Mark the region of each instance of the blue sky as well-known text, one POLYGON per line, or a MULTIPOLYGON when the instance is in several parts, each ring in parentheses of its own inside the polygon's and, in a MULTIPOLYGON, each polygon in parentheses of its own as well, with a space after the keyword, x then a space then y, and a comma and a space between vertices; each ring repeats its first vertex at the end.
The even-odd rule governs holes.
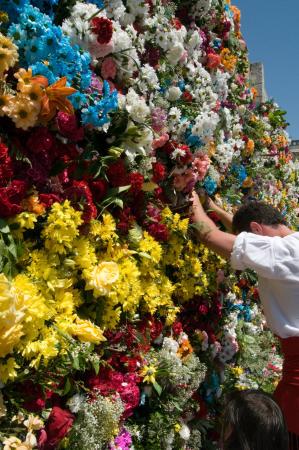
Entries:
POLYGON ((242 11, 241 28, 249 50, 249 57, 252 62, 263 62, 265 71, 266 89, 269 97, 274 98, 281 108, 287 111, 287 120, 290 124, 289 131, 290 136, 294 139, 299 139, 299 0, 232 0, 232 4, 236 5, 242 11))

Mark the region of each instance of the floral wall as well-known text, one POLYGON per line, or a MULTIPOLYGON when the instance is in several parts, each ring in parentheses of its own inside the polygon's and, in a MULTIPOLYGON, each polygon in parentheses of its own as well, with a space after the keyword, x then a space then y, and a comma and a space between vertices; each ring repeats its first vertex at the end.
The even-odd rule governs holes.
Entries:
MULTIPOLYGON (((122 0, 79 2, 72 0, 1 0, 0 8, 0 430, 3 450, 58 449, 80 450, 119 449, 217 449, 224 395, 234 389, 261 387, 271 393, 280 376, 281 361, 274 337, 269 333, 260 306, 254 272, 234 273, 227 262, 211 252, 196 239, 196 231, 189 218, 190 194, 194 188, 211 196, 227 211, 232 212, 247 198, 259 198, 280 207, 290 225, 296 227, 298 195, 298 163, 292 162, 284 114, 272 100, 260 105, 248 78, 249 66, 247 51, 240 29, 240 11, 226 0, 122 0)), ((210 216, 220 226, 219 218, 212 212, 210 216)))

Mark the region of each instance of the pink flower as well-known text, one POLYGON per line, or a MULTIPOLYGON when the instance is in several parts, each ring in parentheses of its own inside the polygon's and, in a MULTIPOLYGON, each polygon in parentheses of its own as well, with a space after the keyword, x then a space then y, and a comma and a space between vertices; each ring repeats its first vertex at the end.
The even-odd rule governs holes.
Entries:
POLYGON ((201 181, 203 180, 209 168, 210 164, 210 158, 205 154, 198 152, 195 156, 195 158, 192 165, 193 165, 193 169, 198 172, 198 180, 201 181))
POLYGON ((192 169, 187 169, 184 173, 180 174, 176 174, 174 177, 174 186, 177 191, 188 192, 190 192, 193 188, 197 180, 197 178, 195 174, 192 169))
POLYGON ((169 139, 169 135, 166 133, 155 139, 154 139, 152 143, 152 149, 155 150, 164 146, 169 139))
POLYGON ((57 115, 56 120, 57 126, 59 131, 62 135, 75 142, 82 140, 84 136, 84 132, 82 127, 78 127, 77 120, 76 116, 73 114, 69 114, 65 112, 59 111, 57 115))
POLYGON ((117 70, 117 67, 115 61, 112 57, 106 57, 102 63, 101 68, 101 74, 104 79, 106 79, 111 78, 111 79, 115 78, 117 70))

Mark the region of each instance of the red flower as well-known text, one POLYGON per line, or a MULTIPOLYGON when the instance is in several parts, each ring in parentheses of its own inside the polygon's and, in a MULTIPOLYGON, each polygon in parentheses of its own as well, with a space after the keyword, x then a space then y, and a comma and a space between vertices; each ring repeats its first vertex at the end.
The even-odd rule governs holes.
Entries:
POLYGON ((112 164, 111 164, 107 170, 107 176, 110 183, 115 187, 124 186, 128 184, 129 184, 128 175, 126 171, 125 165, 123 160, 121 159, 116 162, 112 164))
POLYGON ((98 43, 102 44, 106 44, 110 42, 111 39, 113 34, 113 30, 112 21, 106 18, 102 17, 96 17, 91 20, 92 27, 92 31, 96 34, 97 34, 97 39, 98 43))
POLYGON ((107 192, 108 187, 108 183, 104 180, 102 179, 98 179, 100 180, 93 181, 89 183, 91 191, 93 195, 94 200, 97 202, 99 202, 103 199, 107 192))
POLYGON ((141 191, 143 185, 144 179, 143 175, 142 175, 138 172, 131 172, 129 175, 129 182, 131 185, 130 191, 134 194, 135 193, 137 193, 141 191))
POLYGON ((193 98, 190 92, 186 91, 182 94, 182 98, 187 102, 192 102, 193 98))
POLYGON ((65 193, 67 198, 71 199, 75 206, 78 206, 80 203, 83 207, 83 213, 82 218, 84 222, 88 222, 93 219, 97 216, 97 211, 96 207, 93 202, 92 194, 87 182, 83 181, 78 181, 74 180, 69 188, 66 189, 65 193))
POLYGON ((156 162, 152 164, 153 170, 153 181, 157 183, 158 182, 162 181, 165 178, 166 174, 166 170, 165 166, 162 163, 156 162))
POLYGON ((82 127, 78 127, 77 120, 76 116, 73 114, 69 114, 65 112, 59 111, 56 117, 56 121, 59 132, 64 136, 71 140, 75 142, 82 140, 84 136, 84 132, 82 127))
POLYGON ((75 418, 68 410, 64 410, 57 406, 54 406, 46 423, 45 427, 42 431, 39 438, 38 444, 39 450, 52 450, 56 449, 59 443, 66 435, 72 426, 73 422, 75 418))
POLYGON ((179 335, 183 332, 183 328, 181 322, 176 322, 172 325, 172 329, 175 335, 179 335))
POLYGON ((171 19, 171 24, 178 30, 182 28, 182 24, 181 22, 178 18, 175 18, 171 19))
POLYGON ((43 127, 39 127, 39 128, 34 129, 34 131, 32 132, 27 140, 27 147, 31 152, 35 154, 43 152, 49 152, 54 143, 54 138, 47 128, 43 127))
POLYGON ((153 223, 148 226, 148 231, 156 240, 161 241, 167 241, 169 237, 169 233, 168 229, 165 224, 159 223, 153 223))
POLYGON ((28 186, 26 182, 21 180, 14 180, 6 187, 0 188, 0 217, 4 218, 13 216, 20 213, 23 209, 21 203, 25 196, 27 191, 28 186))
POLYGON ((120 231, 121 232, 126 234, 131 226, 135 220, 135 216, 133 215, 130 207, 127 207, 125 208, 119 212, 119 221, 117 225, 117 227, 120 231))
POLYGON ((51 207, 53 203, 58 202, 59 204, 62 200, 60 196, 50 193, 52 194, 39 194, 39 199, 45 208, 47 208, 51 207))
POLYGON ((220 66, 221 62, 221 59, 220 55, 214 52, 210 51, 207 56, 207 67, 210 69, 214 69, 220 66))
POLYGON ((7 185, 8 181, 13 177, 13 163, 11 158, 9 155, 7 146, 1 143, 0 144, 0 186, 4 186, 7 185))

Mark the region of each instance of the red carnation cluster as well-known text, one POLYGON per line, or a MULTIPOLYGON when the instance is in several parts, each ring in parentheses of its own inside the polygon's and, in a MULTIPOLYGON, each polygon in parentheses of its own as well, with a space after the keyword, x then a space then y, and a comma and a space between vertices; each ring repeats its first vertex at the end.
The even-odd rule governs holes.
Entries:
POLYGON ((132 415, 134 409, 139 405, 140 393, 137 383, 139 381, 137 375, 133 373, 128 373, 124 374, 120 372, 106 368, 102 368, 99 375, 91 376, 87 382, 89 387, 97 390, 104 396, 108 396, 117 393, 119 394, 125 406, 125 410, 123 414, 123 418, 126 418, 132 415))
POLYGON ((21 205, 22 200, 25 198, 28 186, 26 182, 21 180, 14 180, 6 187, 0 187, 0 217, 4 218, 13 216, 20 213, 23 209, 21 205))
POLYGON ((109 166, 107 170, 107 176, 109 181, 113 187, 116 187, 128 185, 129 183, 128 175, 126 169, 124 161, 121 159, 114 163, 109 166))
POLYGON ((0 143, 0 186, 4 186, 7 185, 8 181, 13 177, 13 163, 11 157, 9 156, 8 147, 2 143, 0 143))
POLYGON ((117 227, 119 231, 125 234, 128 233, 128 232, 130 228, 133 224, 136 219, 132 212, 130 207, 126 207, 120 211, 118 215, 119 222, 117 223, 117 227))
POLYGON ((167 241, 169 237, 169 231, 167 227, 164 223, 161 222, 162 219, 160 210, 151 204, 150 203, 147 207, 147 212, 148 220, 145 221, 145 225, 147 230, 156 240, 161 241, 167 241))
POLYGON ((92 30, 97 36, 97 40, 99 44, 105 44, 109 43, 112 37, 113 33, 113 26, 112 21, 106 18, 102 17, 96 17, 91 20, 92 30))
POLYGON ((94 206, 92 194, 87 182, 83 181, 78 181, 74 180, 69 188, 66 189, 65 193, 67 198, 68 198, 74 203, 74 207, 82 203, 83 209, 82 219, 85 221, 83 222, 88 222, 92 219, 96 218, 97 214, 97 210, 95 204, 94 206))
POLYGON ((143 185, 144 179, 143 175, 142 175, 138 172, 131 172, 129 175, 129 183, 131 186, 130 190, 133 194, 141 191, 143 185))
POLYGON ((153 170, 153 181, 157 183, 161 181, 165 178, 166 174, 166 170, 165 166, 161 163, 160 162, 156 162, 152 164, 153 170))

